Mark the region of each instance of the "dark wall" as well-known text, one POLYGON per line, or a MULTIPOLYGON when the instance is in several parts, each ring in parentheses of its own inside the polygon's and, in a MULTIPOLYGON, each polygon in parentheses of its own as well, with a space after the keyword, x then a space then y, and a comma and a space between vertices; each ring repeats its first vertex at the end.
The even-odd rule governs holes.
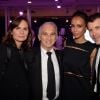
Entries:
POLYGON ((2 38, 5 34, 5 18, 4 17, 0 17, 0 43, 2 40, 2 38))

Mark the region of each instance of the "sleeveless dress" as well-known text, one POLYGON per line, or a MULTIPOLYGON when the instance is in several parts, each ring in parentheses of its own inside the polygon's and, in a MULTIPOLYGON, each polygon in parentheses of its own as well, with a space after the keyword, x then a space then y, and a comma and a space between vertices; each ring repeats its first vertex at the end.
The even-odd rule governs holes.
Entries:
POLYGON ((90 82, 91 72, 90 59, 90 55, 95 46, 95 45, 91 43, 88 41, 82 44, 78 44, 73 42, 74 43, 67 43, 67 45, 64 49, 63 63, 64 71, 64 75, 63 92, 63 100, 89 100, 91 92, 91 86, 90 82))

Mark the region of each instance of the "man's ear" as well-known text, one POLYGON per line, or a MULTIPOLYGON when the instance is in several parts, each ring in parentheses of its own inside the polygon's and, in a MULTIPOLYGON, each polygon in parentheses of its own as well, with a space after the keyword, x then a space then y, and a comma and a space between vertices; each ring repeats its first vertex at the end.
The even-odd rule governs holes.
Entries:
POLYGON ((59 35, 57 32, 56 36, 56 40, 59 36, 59 35))

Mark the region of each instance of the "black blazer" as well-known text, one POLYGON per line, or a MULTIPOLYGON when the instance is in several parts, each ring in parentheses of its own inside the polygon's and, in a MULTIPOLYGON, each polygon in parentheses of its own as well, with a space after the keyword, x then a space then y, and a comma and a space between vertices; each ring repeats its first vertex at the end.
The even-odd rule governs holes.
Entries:
POLYGON ((97 93, 99 96, 100 99, 100 58, 99 60, 98 68, 98 72, 99 76, 98 74, 99 77, 97 81, 98 81, 98 86, 97 93))
POLYGON ((13 45, 9 45, 9 47, 11 51, 11 56, 8 62, 7 59, 7 46, 5 45, 0 45, 0 100, 8 100, 6 99, 15 100, 29 100, 30 89, 29 82, 27 75, 27 73, 23 62, 20 57, 19 52, 19 50, 15 47, 13 45))
MULTIPOLYGON (((30 59, 28 63, 30 64, 27 64, 31 66, 29 66, 30 68, 30 80, 32 88, 32 96, 33 100, 42 100, 42 83, 41 68, 41 53, 40 48, 33 48, 32 52, 34 53, 32 54, 31 55, 31 61, 30 59)), ((59 65, 60 73, 60 90, 61 92, 61 88, 62 84, 61 86, 62 82, 62 69, 63 71, 62 64, 62 55, 60 51, 55 51, 58 61, 59 65)))

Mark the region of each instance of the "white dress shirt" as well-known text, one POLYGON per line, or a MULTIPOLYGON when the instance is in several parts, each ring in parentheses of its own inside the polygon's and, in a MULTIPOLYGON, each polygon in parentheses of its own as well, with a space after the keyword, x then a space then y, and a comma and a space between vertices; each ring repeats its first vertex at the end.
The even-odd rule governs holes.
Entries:
POLYGON ((100 58, 100 47, 97 53, 96 62, 95 66, 96 74, 96 83, 94 88, 94 92, 97 92, 97 79, 98 67, 99 62, 100 58))
MULTIPOLYGON (((43 99, 41 100, 48 100, 47 95, 47 88, 48 78, 47 67, 47 63, 48 55, 46 54, 47 52, 45 49, 41 48, 41 58, 42 72, 42 80, 43 94, 43 99)), ((56 55, 54 50, 53 49, 49 51, 53 53, 52 54, 51 57, 53 62, 55 75, 56 85, 56 94, 55 99, 59 96, 59 92, 60 82, 60 77, 59 66, 56 55)))

